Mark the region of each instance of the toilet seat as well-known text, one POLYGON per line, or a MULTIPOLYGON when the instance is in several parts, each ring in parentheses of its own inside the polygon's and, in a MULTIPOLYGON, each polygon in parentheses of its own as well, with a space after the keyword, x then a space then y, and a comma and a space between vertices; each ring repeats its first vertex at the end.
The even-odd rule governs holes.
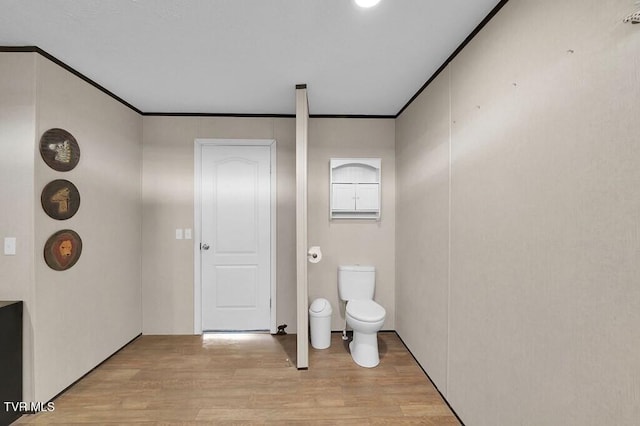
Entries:
POLYGON ((384 320, 386 313, 385 309, 374 301, 372 300, 350 300, 346 306, 346 313, 354 319, 365 322, 376 322, 384 320))

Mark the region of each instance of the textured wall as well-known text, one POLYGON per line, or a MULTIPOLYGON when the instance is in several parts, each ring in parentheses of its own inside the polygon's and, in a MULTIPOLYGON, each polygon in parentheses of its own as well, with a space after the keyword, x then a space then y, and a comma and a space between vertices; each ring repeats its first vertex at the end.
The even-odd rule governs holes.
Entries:
POLYGON ((194 330, 193 273, 193 240, 175 240, 175 228, 194 228, 194 140, 198 138, 241 139, 275 139, 277 143, 277 324, 287 323, 287 332, 295 332, 295 126, 295 120, 287 118, 179 117, 144 117, 143 178, 143 290, 144 334, 192 334, 194 330))
POLYGON ((35 273, 36 316, 35 341, 35 396, 38 401, 46 401, 75 381, 141 332, 142 326, 140 281, 141 243, 141 162, 142 120, 139 115, 50 61, 38 55, 36 59, 37 108, 36 139, 29 142, 35 145, 46 130, 56 127, 68 130, 78 140, 82 156, 77 167, 69 172, 57 172, 48 167, 37 152, 35 160, 35 273), (41 208, 39 200, 41 190, 49 181, 60 178, 67 179, 76 184, 81 196, 80 210, 71 219, 61 222, 48 217, 41 208), (67 271, 54 271, 45 264, 41 251, 47 239, 55 231, 67 228, 77 231, 83 240, 83 252, 77 264, 67 271))
POLYGON ((0 124, 0 145, 1 149, 0 162, 0 194, 2 207, 0 211, 0 243, 6 237, 17 237, 17 251, 15 256, 5 256, 0 252, 0 300, 24 300, 23 379, 23 394, 26 401, 33 401, 33 326, 35 305, 34 286, 34 273, 33 218, 35 201, 34 190, 35 126, 35 54, 0 53, 0 124))
POLYGON ((637 120, 640 115, 640 29, 621 21, 634 5, 625 0, 559 2, 511 0, 404 114, 397 120, 398 170, 398 330, 465 423, 472 425, 633 425, 640 416, 640 369, 636 359, 640 346, 640 288, 637 284, 640 273, 640 167, 637 120), (414 209, 424 211, 451 234, 443 239, 443 230, 424 225, 422 217, 412 217, 414 209), (435 169, 418 183, 411 171, 423 167, 435 169), (450 179, 446 179, 448 152, 450 148, 450 179), (439 348, 446 339, 448 343, 445 358, 439 348), (441 306, 434 310, 429 297, 436 298, 441 306), (444 266, 451 270, 445 280, 444 266))
POLYGON ((397 196, 396 286, 397 328, 408 347, 428 371, 431 378, 442 392, 446 392, 446 380, 448 336, 448 299, 449 183, 450 164, 449 125, 449 86, 448 71, 444 72, 412 105, 397 121, 396 132, 397 196))
MULTIPOLYGON (((295 120, 286 118, 176 117, 144 117, 143 178, 143 278, 144 334, 193 334, 193 241, 175 239, 175 228, 193 228, 194 139, 198 138, 243 139, 277 139, 277 324, 287 323, 287 332, 296 332, 295 253, 295 120)), ((393 250, 394 230, 394 120, 342 120, 312 119, 310 123, 309 162, 309 244, 322 244, 327 256, 324 263, 310 267, 310 297, 320 296, 329 297, 335 308, 334 328, 341 329, 338 311, 336 281, 337 261, 352 263, 373 263, 381 267, 379 296, 389 312, 386 327, 393 328, 394 290, 393 250), (328 160, 334 156, 383 156, 383 209, 384 223, 354 222, 328 224, 328 160), (337 256, 339 252, 354 253, 353 257, 337 256)))
POLYGON ((337 287, 337 269, 339 265, 359 264, 376 266, 376 291, 375 298, 386 310, 385 330, 395 330, 395 121, 387 119, 355 119, 311 118, 309 123, 308 214, 308 242, 310 246, 321 246, 324 258, 319 264, 308 264, 309 288, 309 301, 319 297, 327 298, 333 306, 332 329, 341 331, 344 327, 344 303, 339 302, 337 287), (382 192, 381 220, 329 220, 329 161, 335 157, 368 157, 381 158, 382 192))

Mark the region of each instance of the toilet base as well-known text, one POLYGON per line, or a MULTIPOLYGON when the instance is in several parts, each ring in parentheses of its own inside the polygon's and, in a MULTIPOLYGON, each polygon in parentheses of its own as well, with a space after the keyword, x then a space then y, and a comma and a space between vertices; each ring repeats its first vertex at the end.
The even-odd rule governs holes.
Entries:
POLYGON ((369 334, 361 333, 354 330, 353 333, 353 341, 348 345, 354 362, 360 366, 368 368, 376 367, 379 363, 379 357, 377 337, 377 333, 369 334))

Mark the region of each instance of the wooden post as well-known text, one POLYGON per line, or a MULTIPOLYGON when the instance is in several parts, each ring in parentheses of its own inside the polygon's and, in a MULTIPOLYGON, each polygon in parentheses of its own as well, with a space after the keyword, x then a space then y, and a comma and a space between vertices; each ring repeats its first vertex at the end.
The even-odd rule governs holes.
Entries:
POLYGON ((308 321, 308 291, 307 268, 307 252, 308 248, 307 235, 307 155, 309 111, 306 84, 296 85, 296 241, 297 285, 297 369, 308 369, 309 334, 308 321))

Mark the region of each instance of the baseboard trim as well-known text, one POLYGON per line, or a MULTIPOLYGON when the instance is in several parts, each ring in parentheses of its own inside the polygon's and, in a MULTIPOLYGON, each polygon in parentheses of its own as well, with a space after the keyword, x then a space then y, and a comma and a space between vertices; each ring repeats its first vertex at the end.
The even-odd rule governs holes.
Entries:
POLYGON ((456 412, 447 399, 442 393, 437 386, 433 380, 432 380, 427 372, 414 355, 408 347, 397 331, 393 331, 413 358, 422 371, 432 384, 439 394, 445 403, 449 408, 462 426, 465 426, 465 424, 456 412))
MULTIPOLYGON (((118 349, 105 359, 88 371, 83 375, 65 388, 48 401, 47 403, 55 401, 59 397, 69 390, 72 387, 87 376, 114 356, 136 340, 143 334, 139 332, 139 334, 118 349)), ((38 414, 35 412, 26 412, 23 414, 38 414)))

